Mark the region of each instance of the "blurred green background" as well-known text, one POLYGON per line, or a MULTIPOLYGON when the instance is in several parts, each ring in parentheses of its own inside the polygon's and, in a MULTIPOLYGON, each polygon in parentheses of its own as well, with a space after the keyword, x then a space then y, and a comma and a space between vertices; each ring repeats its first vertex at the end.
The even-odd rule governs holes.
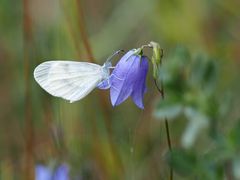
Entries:
MULTIPOLYGON (((69 164, 71 179, 125 179, 129 180, 148 179, 169 179, 169 166, 173 167, 174 179, 240 179, 240 122, 239 99, 240 33, 240 0, 234 0, 147 0, 125 0, 121 1, 99 0, 26 0, 18 1, 0 0, 0 73, 1 77, 0 90, 1 94, 0 103, 0 179, 8 180, 15 179, 34 179, 34 165, 41 164, 52 167, 62 163, 69 164), (163 80, 165 88, 166 97, 163 101, 155 86, 150 71, 147 78, 148 90, 144 98, 145 110, 139 110, 130 99, 117 107, 112 108, 109 98, 109 92, 97 89, 81 101, 71 104, 61 99, 49 96, 33 79, 33 70, 39 64, 47 60, 64 59, 86 61, 102 64, 115 50, 136 48, 153 40, 158 42, 164 50, 164 56, 159 79, 163 80), (164 121, 164 117, 168 117, 172 146, 172 152, 168 150, 164 121)), ((151 58, 151 51, 146 49, 145 54, 151 58)))

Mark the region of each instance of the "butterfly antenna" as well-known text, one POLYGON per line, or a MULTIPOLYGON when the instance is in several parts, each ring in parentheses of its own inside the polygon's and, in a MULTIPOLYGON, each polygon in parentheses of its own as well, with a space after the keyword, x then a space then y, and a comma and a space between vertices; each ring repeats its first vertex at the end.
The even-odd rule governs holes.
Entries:
POLYGON ((122 52, 124 52, 124 50, 119 50, 115 52, 111 55, 111 56, 107 58, 106 62, 108 62, 112 60, 112 58, 122 52))

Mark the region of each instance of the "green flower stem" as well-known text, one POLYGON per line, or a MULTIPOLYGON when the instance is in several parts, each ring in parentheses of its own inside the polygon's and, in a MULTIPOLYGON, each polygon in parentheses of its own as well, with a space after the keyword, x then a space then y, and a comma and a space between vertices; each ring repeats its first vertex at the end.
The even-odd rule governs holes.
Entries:
MULTIPOLYGON (((159 75, 159 69, 162 63, 163 54, 163 50, 158 43, 151 41, 148 45, 144 45, 140 48, 138 50, 139 52, 137 53, 142 53, 143 48, 152 48, 153 50, 152 62, 153 66, 153 75, 154 83, 157 88, 157 89, 161 95, 161 96, 164 101, 165 96, 164 87, 162 80, 160 82, 160 88, 158 85, 157 79, 159 75)), ((166 132, 167 136, 168 147, 170 152, 172 151, 171 141, 170 132, 169 128, 168 121, 167 117, 164 118, 166 132)), ((171 166, 170 167, 170 175, 169 179, 172 180, 173 178, 173 170, 171 166)))
MULTIPOLYGON (((166 132, 167 136, 167 139, 169 151, 172 151, 172 147, 171 142, 170 132, 169 128, 168 121, 167 117, 164 118, 166 132)), ((161 85, 161 87, 158 86, 157 80, 158 79, 154 78, 154 82, 156 87, 157 87, 157 89, 161 95, 162 99, 164 100, 165 97, 164 86, 162 81, 160 81, 161 85)), ((172 180, 173 178, 173 170, 171 166, 170 167, 170 175, 169 179, 172 180)), ((162 52, 162 49, 161 50, 162 52)), ((162 54, 163 56, 163 53, 162 54)), ((162 60, 162 57, 161 58, 162 60)), ((162 61, 161 62, 162 64, 162 61)))
MULTIPOLYGON (((170 134, 169 129, 168 120, 166 117, 165 119, 164 122, 165 120, 165 125, 167 137, 168 145, 169 150, 172 151, 171 142, 170 134)), ((169 179, 172 180, 173 178, 173 170, 171 166, 170 167, 170 175, 169 179)))
MULTIPOLYGON (((164 119, 166 132, 167 136, 168 147, 170 151, 172 151, 172 147, 171 142, 170 132, 168 123, 168 119, 166 116, 164 119)), ((162 99, 164 100, 165 95, 164 92, 164 87, 162 81, 161 82, 161 87, 160 89, 157 83, 156 79, 154 79, 154 82, 158 90, 161 95, 162 99)), ((169 179, 172 180, 173 180, 173 170, 171 166, 170 167, 170 175, 169 179)))

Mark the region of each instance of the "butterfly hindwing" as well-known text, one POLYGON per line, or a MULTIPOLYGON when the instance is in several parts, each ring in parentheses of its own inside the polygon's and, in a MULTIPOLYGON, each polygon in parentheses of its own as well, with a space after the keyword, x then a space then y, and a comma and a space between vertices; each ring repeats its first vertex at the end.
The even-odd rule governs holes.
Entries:
POLYGON ((54 96, 63 98, 72 102, 76 101, 81 99, 87 95, 96 87, 98 83, 102 81, 103 78, 102 73, 102 66, 96 64, 84 62, 70 61, 48 61, 41 64, 35 68, 34 73, 34 77, 41 87, 45 90, 50 94, 54 96))

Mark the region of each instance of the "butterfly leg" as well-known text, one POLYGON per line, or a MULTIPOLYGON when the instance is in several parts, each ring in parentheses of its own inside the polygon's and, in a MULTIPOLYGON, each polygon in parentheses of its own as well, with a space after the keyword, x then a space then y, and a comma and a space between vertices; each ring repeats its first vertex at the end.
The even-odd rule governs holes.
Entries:
POLYGON ((107 58, 106 62, 107 62, 111 61, 113 57, 117 55, 121 52, 124 52, 124 50, 119 50, 117 51, 109 57, 107 58))
POLYGON ((109 89, 111 86, 110 77, 106 79, 99 83, 97 86, 99 89, 109 89))

